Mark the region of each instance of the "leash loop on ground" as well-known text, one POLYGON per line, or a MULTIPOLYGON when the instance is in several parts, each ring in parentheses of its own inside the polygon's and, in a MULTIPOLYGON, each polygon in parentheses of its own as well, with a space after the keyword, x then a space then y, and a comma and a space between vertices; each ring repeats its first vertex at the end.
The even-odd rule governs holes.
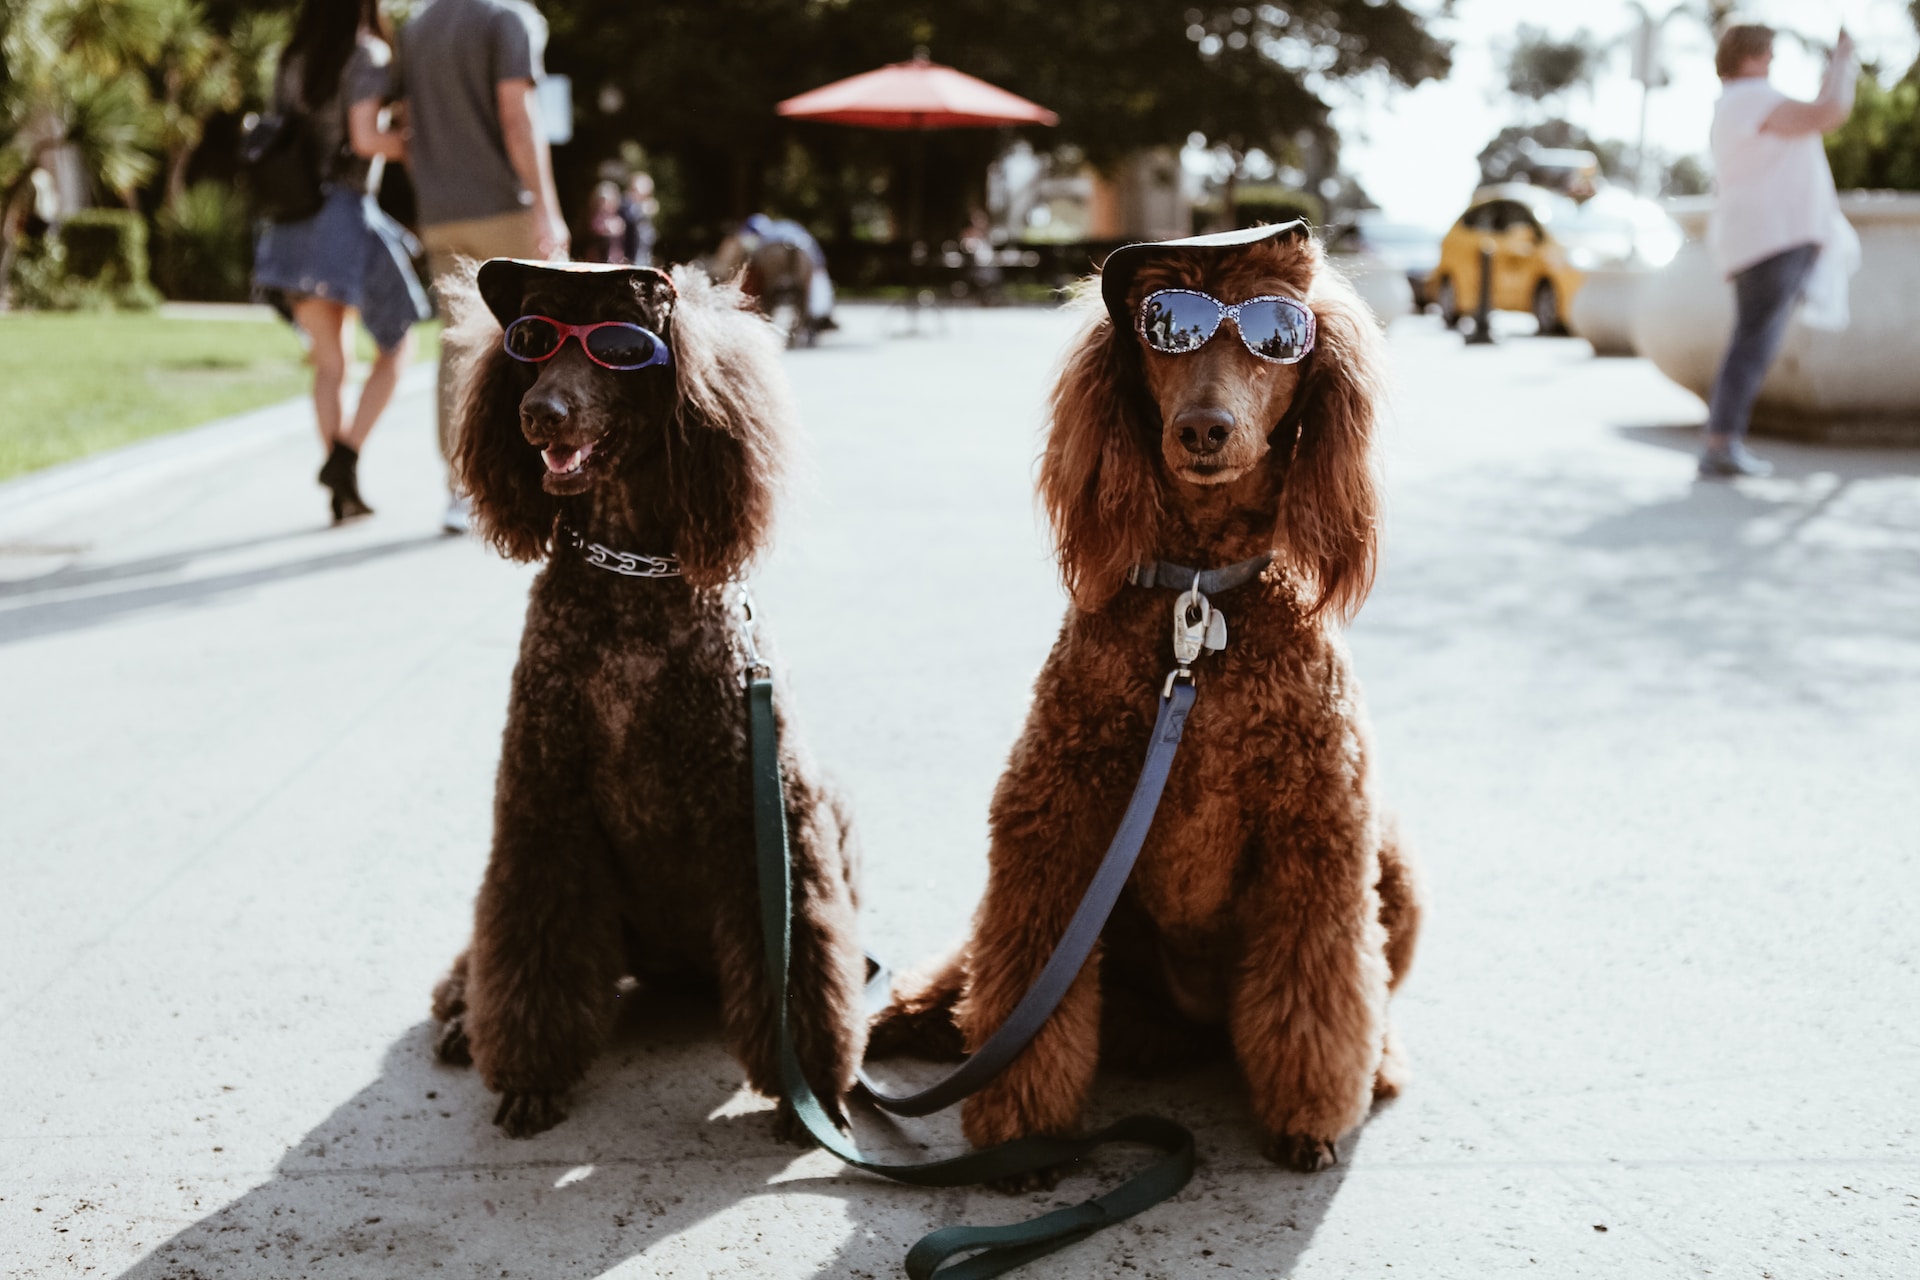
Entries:
MULTIPOLYGON (((748 686, 753 814, 769 992, 774 1004, 783 1089, 797 1118, 822 1147, 853 1167, 911 1185, 941 1187, 972 1185, 1078 1161, 1110 1142, 1141 1144, 1159 1149, 1163 1156, 1103 1196, 1020 1223, 994 1227, 956 1226, 934 1231, 915 1244, 905 1260, 909 1280, 986 1280, 1065 1247, 1176 1194, 1192 1178, 1195 1156, 1192 1133, 1172 1121, 1150 1116, 1130 1116, 1084 1138, 1030 1137, 940 1161, 894 1166, 868 1160, 826 1113, 798 1061, 788 1021, 793 883, 772 684, 763 666, 751 671, 748 686)), ((1195 695, 1190 680, 1162 699, 1141 780, 1093 884, 1042 975, 1001 1029, 957 1071, 917 1099, 937 1089, 962 1098, 1001 1070, 1038 1031, 1083 967, 1143 843, 1195 695)), ((943 1102, 905 1114, 925 1114, 949 1103, 943 1102)))

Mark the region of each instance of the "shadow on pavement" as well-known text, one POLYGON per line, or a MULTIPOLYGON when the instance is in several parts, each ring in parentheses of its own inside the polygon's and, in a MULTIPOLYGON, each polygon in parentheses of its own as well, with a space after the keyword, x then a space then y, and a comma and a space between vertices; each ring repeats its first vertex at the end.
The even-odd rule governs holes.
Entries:
MULTIPOLYGON (((1394 588, 1382 594, 1369 623, 1439 653, 1467 635, 1491 636, 1534 658, 1545 656, 1561 677, 1548 712, 1563 714, 1577 701, 1603 698, 1616 707, 1634 689, 1657 696, 1689 689, 1750 703, 1783 700, 1869 708, 1881 680, 1920 675, 1920 612, 1894 605, 1920 596, 1920 513, 1908 499, 1920 452, 1768 443, 1760 450, 1778 469, 1772 478, 1752 481, 1624 484, 1619 476, 1548 464, 1526 482, 1472 480, 1411 500, 1431 507, 1419 522, 1445 534, 1396 548, 1388 569, 1394 588)), ((1635 427, 1620 434, 1655 447, 1692 453, 1698 444, 1692 428, 1635 427)))
MULTIPOLYGON (((635 1276, 895 1277, 910 1244, 936 1226, 1017 1221, 1101 1193, 1138 1168, 1146 1152, 1122 1147, 1073 1172, 1054 1192, 1012 1197, 982 1190, 922 1190, 847 1170, 772 1140, 770 1106, 738 1110, 738 1069, 719 1044, 717 1017, 689 1001, 635 1000, 560 1127, 520 1143, 492 1127, 493 1099, 470 1070, 443 1067, 431 1056, 431 1023, 413 1026, 387 1048, 378 1077, 338 1106, 283 1157, 269 1179, 173 1235, 123 1274, 120 1280, 215 1280, 262 1276, 391 1277, 429 1274, 500 1277, 593 1277, 645 1255, 635 1276), (761 1239, 781 1241, 781 1259, 755 1252, 761 1239)), ((1201 1174, 1178 1198, 1021 1272, 1030 1275, 1103 1276, 1140 1268, 1168 1275, 1217 1268, 1274 1277, 1289 1275, 1339 1191, 1346 1166, 1313 1177, 1286 1173, 1260 1160, 1236 1075, 1225 1064, 1165 1081, 1100 1080, 1093 1124, 1138 1109, 1180 1117, 1201 1131, 1201 1174)), ((862 1148, 903 1162, 952 1153, 952 1121, 902 1131, 870 1117, 859 1121, 862 1148)))
MULTIPOLYGON (((1781 480, 1800 480, 1825 473, 1846 480, 1873 480, 1882 476, 1920 476, 1920 449, 1888 449, 1879 445, 1812 445, 1798 439, 1779 439, 1772 436, 1751 436, 1747 441, 1762 458, 1774 465, 1774 475, 1781 480)), ((1698 458, 1701 421, 1667 426, 1621 426, 1620 438, 1698 458)))
MULTIPOLYGON (((0 609, 0 645, 105 624, 145 609, 201 603, 237 591, 362 564, 446 544, 450 539, 436 533, 341 550, 254 568, 150 585, 138 585, 0 609)), ((168 573, 192 561, 219 553, 265 545, 303 534, 286 534, 115 565, 60 571, 31 580, 7 584, 0 597, 10 594, 41 594, 168 573)))
MULTIPOLYGON (((1755 435, 1748 440, 1754 452, 1773 464, 1777 479, 1801 479, 1828 473, 1847 480, 1920 475, 1920 450, 1867 446, 1819 445, 1755 435)), ((1622 438, 1638 443, 1696 456, 1700 453, 1702 423, 1621 427, 1617 430, 1622 438)))
POLYGON ((203 559, 261 548, 316 535, 323 527, 284 530, 278 533, 182 549, 141 559, 106 564, 86 565, 69 562, 48 572, 30 577, 0 581, 0 599, 82 588, 133 578, 150 577, 175 573, 203 559))
MULTIPOLYGON (((124 1280, 203 1280, 263 1276, 394 1277, 426 1275, 592 1277, 751 1197, 778 1195, 766 1178, 800 1153, 772 1142, 768 1111, 707 1118, 733 1094, 738 1072, 717 1045, 712 1019, 696 1011, 668 1008, 644 1037, 624 1023, 559 1127, 527 1141, 506 1139, 491 1123, 494 1100, 471 1070, 445 1067, 433 1059, 431 1023, 413 1026, 387 1048, 378 1077, 340 1104, 283 1157, 268 1180, 174 1235, 123 1274, 124 1280)), ((827 1184, 813 1189, 831 1196, 849 1191, 827 1184)))

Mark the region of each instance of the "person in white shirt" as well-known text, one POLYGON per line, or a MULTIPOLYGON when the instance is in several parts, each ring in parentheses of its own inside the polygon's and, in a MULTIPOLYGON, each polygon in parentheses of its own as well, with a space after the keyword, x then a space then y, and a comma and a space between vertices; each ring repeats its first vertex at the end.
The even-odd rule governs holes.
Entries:
POLYGON ((1841 213, 1820 135, 1841 125, 1852 111, 1856 70, 1853 40, 1841 30, 1818 97, 1810 103, 1790 98, 1769 84, 1774 31, 1763 25, 1741 24, 1727 27, 1718 44, 1715 66, 1724 84, 1712 121, 1711 142, 1718 196, 1708 237, 1717 265, 1736 287, 1737 323, 1710 395, 1704 450, 1698 468, 1703 477, 1765 476, 1772 468, 1746 450, 1744 440, 1751 411, 1823 246, 1833 237, 1841 213))

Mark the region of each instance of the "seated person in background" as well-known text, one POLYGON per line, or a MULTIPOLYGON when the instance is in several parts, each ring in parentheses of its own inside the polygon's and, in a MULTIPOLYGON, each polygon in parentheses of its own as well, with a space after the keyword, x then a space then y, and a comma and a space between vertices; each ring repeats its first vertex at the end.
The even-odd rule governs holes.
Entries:
POLYGON ((743 287, 771 310, 780 302, 778 296, 790 284, 803 295, 794 301, 802 306, 808 326, 815 331, 836 329, 832 314, 836 300, 824 252, 816 239, 798 222, 757 213, 746 218, 738 229, 724 241, 715 256, 715 274, 723 278, 746 266, 748 275, 743 287), (809 269, 802 274, 796 261, 791 269, 783 264, 789 256, 804 260, 809 269))
POLYGON ((612 181, 601 181, 594 189, 587 216, 586 233, 581 242, 580 257, 585 261, 626 265, 630 261, 626 253, 627 227, 621 212, 620 188, 612 181))
POLYGON ((620 205, 620 214, 625 225, 625 243, 626 261, 632 266, 652 266, 656 233, 654 222, 659 206, 654 194, 654 181, 646 172, 636 172, 632 176, 620 205))

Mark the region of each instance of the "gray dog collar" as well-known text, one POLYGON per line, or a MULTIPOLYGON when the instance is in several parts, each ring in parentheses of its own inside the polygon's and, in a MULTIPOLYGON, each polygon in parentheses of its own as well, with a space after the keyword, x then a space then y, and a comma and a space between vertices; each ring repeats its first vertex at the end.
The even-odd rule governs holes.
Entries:
POLYGON ((1256 578, 1274 560, 1274 552, 1269 552, 1229 566, 1208 570, 1198 570, 1170 562, 1150 560, 1136 565, 1128 572, 1127 582, 1136 586, 1187 591, 1194 588, 1198 577, 1198 588, 1202 594, 1209 595, 1225 591, 1256 578))

